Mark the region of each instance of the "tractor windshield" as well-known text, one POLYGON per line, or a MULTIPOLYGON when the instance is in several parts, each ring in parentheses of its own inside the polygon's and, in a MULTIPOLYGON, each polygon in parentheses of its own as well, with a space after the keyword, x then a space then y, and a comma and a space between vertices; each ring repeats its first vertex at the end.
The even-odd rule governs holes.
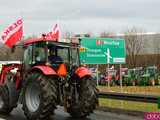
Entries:
POLYGON ((51 42, 49 42, 48 45, 48 58, 51 63, 62 63, 62 62, 66 64, 80 65, 78 64, 80 63, 79 60, 78 48, 77 47, 62 45, 56 45, 51 42))
POLYGON ((50 63, 58 64, 63 63, 67 63, 65 64, 69 63, 69 47, 59 46, 61 45, 55 45, 52 43, 48 43, 48 59, 50 63))

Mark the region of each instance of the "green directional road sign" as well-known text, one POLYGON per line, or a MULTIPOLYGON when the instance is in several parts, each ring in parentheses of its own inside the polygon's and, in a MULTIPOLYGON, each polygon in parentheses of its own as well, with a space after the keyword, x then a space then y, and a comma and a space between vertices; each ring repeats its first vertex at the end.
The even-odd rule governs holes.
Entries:
POLYGON ((126 62, 126 58, 125 41, 124 39, 120 39, 104 38, 82 38, 81 41, 80 55, 80 59, 82 64, 123 64, 126 62))

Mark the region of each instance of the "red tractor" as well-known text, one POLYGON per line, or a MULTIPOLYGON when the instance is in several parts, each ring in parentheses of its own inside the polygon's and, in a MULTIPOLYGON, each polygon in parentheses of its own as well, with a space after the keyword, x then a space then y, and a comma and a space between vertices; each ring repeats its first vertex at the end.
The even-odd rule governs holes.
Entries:
MULTIPOLYGON (((92 113, 98 104, 98 91, 95 83, 92 77, 92 74, 87 68, 80 65, 79 52, 79 44, 75 43, 65 43, 47 39, 43 36, 42 38, 30 39, 25 42, 23 46, 24 50, 24 59, 22 63, 18 65, 13 63, 13 68, 17 67, 17 72, 14 74, 7 70, 6 77, 1 77, 0 98, 0 114, 9 114, 17 105, 18 99, 21 100, 23 110, 26 117, 30 120, 43 120, 49 118, 53 113, 57 106, 58 105, 63 105, 65 110, 73 117, 77 118, 84 117, 92 113)), ((2 72, 3 75, 3 69, 2 72)))
POLYGON ((10 113, 13 109, 14 108, 17 106, 17 102, 19 97, 20 81, 20 71, 19 71, 21 67, 21 65, 19 61, 15 61, 11 62, 6 61, 2 63, 1 64, 0 84, 0 113, 5 114, 6 114, 10 113))

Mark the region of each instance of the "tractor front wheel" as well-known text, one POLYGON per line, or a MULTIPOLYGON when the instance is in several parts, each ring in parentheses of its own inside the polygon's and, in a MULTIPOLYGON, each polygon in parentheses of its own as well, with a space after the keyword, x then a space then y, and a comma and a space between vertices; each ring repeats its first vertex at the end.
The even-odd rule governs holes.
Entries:
POLYGON ((32 73, 28 78, 26 83, 24 87, 23 105, 24 114, 26 115, 27 119, 32 120, 43 120, 49 118, 52 114, 54 110, 56 107, 56 98, 57 100, 56 87, 55 81, 53 78, 46 76, 45 76, 42 74, 36 73, 32 73))

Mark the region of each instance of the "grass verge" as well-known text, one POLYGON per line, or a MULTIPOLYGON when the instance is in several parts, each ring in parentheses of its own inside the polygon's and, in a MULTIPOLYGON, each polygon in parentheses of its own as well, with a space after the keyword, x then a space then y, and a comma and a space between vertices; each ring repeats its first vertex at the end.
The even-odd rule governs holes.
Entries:
POLYGON ((115 86, 111 87, 105 86, 98 86, 98 89, 103 92, 111 91, 109 92, 113 91, 111 92, 121 92, 128 93, 139 94, 154 95, 159 95, 160 97, 160 86, 123 86, 121 90, 120 86, 115 86))
POLYGON ((160 109, 158 109, 158 105, 156 104, 151 103, 135 102, 130 101, 118 100, 109 99, 99 98, 99 105, 105 107, 118 108, 128 110, 132 110, 146 112, 160 112, 160 109))

